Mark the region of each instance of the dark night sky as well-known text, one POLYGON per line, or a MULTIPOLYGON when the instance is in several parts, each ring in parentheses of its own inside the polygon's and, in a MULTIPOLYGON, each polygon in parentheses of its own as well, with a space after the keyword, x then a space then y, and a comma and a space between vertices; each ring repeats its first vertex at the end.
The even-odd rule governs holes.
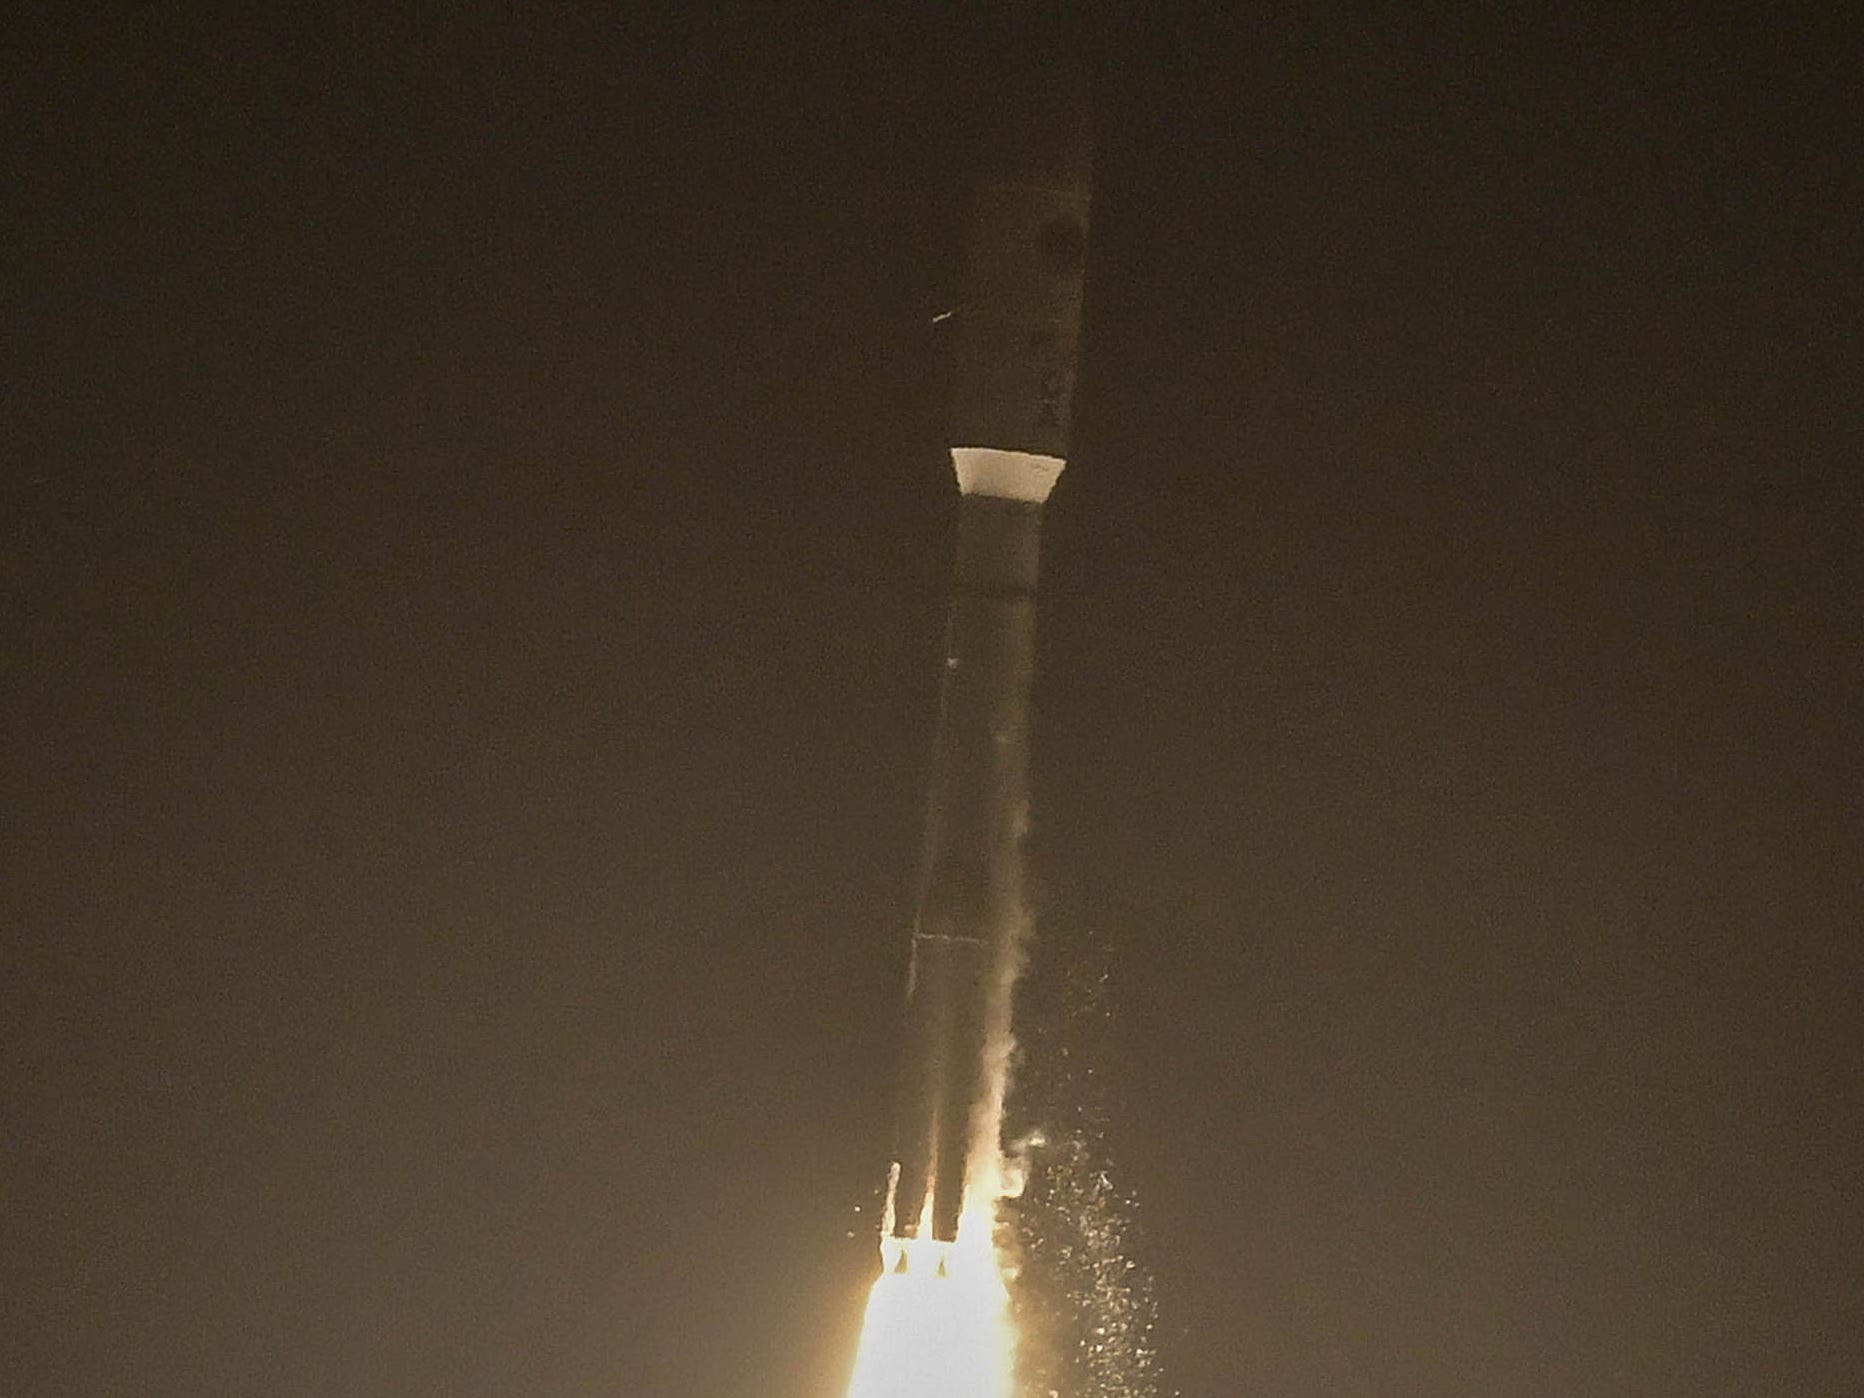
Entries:
MULTIPOLYGON (((3 537, 0 1391, 23 1395, 510 1395, 831 1398, 871 1259, 868 1204, 883 1174, 907 895, 930 739, 954 496, 943 457, 939 312, 951 297, 971 93, 993 38, 963 25, 747 6, 684 22, 475 11, 96 3, 5 7, 3 537)), ((1851 1394, 1864 1367, 1864 856, 1859 216, 1864 191, 1855 30, 1770 9, 1765 22, 1618 5, 1456 21, 1309 6, 1110 25, 1076 456, 1051 506, 1037 737, 1038 863, 1051 945, 1094 928, 1112 948, 1117 1019, 1098 1048, 1115 1104, 1115 1164, 1139 1195, 1172 1379, 1196 1398, 1706 1398, 1851 1394)))

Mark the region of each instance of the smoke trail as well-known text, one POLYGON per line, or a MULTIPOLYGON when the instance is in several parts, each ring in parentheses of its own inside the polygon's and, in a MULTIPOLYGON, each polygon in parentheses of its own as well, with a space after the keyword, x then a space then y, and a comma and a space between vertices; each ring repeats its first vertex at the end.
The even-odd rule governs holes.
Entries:
POLYGON ((969 1152, 966 1169, 966 1213, 993 1208, 1008 1193, 1003 1152, 1004 1122, 1015 1050, 1014 1009, 1016 989, 1027 960, 1029 922, 1026 913, 1018 911, 1008 935, 1003 936, 986 994, 982 1072, 977 1100, 972 1105, 969 1152))

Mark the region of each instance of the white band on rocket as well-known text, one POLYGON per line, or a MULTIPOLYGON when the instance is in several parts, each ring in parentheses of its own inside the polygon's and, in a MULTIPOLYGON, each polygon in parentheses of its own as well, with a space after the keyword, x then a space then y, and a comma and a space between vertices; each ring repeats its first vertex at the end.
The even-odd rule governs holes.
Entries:
POLYGON ((1063 458, 1004 449, 980 447, 953 447, 951 454, 961 493, 1041 504, 1045 502, 1065 465, 1063 458))

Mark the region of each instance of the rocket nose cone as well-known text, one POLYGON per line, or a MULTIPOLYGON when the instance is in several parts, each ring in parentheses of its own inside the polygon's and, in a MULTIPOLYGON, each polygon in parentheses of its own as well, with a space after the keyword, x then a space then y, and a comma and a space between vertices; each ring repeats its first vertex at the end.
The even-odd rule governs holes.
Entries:
POLYGON ((1051 99, 1026 104, 1015 132, 1007 133, 1003 143, 1004 173, 1059 184, 1085 186, 1089 182, 1091 158, 1091 136, 1086 98, 1062 90, 1051 99))
POLYGON ((991 181, 1085 187, 1090 171, 1090 48, 1087 35, 1022 13, 1020 7, 1008 7, 995 23, 982 26, 965 45, 960 67, 949 70, 961 128, 975 142, 973 171, 991 181))
POLYGON ((1091 134, 1086 77, 1070 64, 1057 64, 1051 66, 1025 65, 996 77, 984 99, 989 105, 984 165, 993 177, 1036 183, 1085 187, 1089 182, 1091 167, 1091 134))

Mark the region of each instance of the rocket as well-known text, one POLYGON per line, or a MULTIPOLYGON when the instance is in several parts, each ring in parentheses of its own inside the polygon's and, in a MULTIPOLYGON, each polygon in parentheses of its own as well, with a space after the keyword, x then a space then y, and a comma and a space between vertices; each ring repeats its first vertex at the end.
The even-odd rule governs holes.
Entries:
POLYGON ((954 1239, 968 1195, 992 1190, 999 1163, 1000 1123, 1010 1041, 1011 995, 1026 929, 1023 842, 1027 826, 1029 710, 1033 675, 1039 542, 1043 506, 1065 464, 1081 315, 1089 194, 1089 145, 1085 105, 1074 88, 1022 84, 998 94, 1000 129, 977 187, 968 225, 962 299, 954 317, 949 440, 960 498, 939 718, 912 927, 905 1038, 885 1232, 892 1238, 954 1239))

